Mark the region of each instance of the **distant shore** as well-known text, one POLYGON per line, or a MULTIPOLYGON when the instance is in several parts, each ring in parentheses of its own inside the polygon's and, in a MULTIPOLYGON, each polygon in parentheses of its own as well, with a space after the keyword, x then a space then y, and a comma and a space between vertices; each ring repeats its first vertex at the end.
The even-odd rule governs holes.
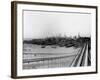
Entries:
POLYGON ((70 37, 62 36, 64 37, 60 36, 52 36, 54 37, 49 37, 36 39, 24 40, 23 43, 32 44, 41 45, 41 48, 44 48, 49 45, 50 46, 53 48, 56 48, 57 46, 62 47, 72 47, 72 46, 76 48, 83 46, 85 42, 86 43, 87 42, 90 48, 91 40, 91 38, 89 37, 85 37, 77 36, 79 37, 73 36, 75 37, 70 37))

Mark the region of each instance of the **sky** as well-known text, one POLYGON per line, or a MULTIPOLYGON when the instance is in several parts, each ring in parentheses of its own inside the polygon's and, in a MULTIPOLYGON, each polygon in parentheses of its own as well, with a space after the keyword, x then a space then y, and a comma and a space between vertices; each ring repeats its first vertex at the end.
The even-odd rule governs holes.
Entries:
POLYGON ((65 12, 54 12, 38 11, 24 11, 23 14, 23 33, 24 39, 30 39, 39 38, 43 38, 53 36, 60 35, 65 36, 63 35, 70 36, 77 36, 79 34, 82 36, 90 36, 91 26, 91 14, 81 13, 65 12))

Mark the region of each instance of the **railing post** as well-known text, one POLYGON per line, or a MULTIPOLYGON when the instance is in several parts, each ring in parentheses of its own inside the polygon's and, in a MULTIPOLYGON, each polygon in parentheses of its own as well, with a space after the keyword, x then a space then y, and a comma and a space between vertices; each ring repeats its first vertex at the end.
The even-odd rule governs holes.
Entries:
POLYGON ((84 66, 88 66, 88 44, 87 44, 85 52, 85 55, 84 58, 85 56, 84 60, 85 58, 84 62, 84 66))

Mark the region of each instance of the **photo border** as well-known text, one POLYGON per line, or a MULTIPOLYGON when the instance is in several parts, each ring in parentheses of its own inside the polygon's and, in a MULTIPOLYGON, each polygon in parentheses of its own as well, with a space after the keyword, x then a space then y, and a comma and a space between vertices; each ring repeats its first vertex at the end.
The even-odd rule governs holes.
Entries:
POLYGON ((98 31, 97 33, 98 27, 98 7, 96 6, 80 5, 69 4, 65 4, 51 3, 47 3, 37 2, 33 2, 19 1, 12 1, 11 4, 11 77, 16 79, 19 78, 30 78, 35 77, 33 78, 38 77, 46 77, 55 76, 59 76, 74 75, 89 74, 94 74, 98 72, 98 64, 97 66, 98 62, 98 56, 97 58, 98 54, 97 53, 98 47, 97 43, 98 45, 98 31), (68 7, 74 7, 79 8, 77 7, 82 8, 88 8, 92 9, 92 8, 96 10, 96 26, 95 24, 96 28, 96 71, 92 72, 82 72, 78 73, 80 72, 76 73, 70 73, 56 74, 43 75, 39 75, 27 76, 17 76, 17 4, 27 4, 31 5, 29 4, 40 5, 45 5, 49 6, 47 5, 53 6, 68 7))

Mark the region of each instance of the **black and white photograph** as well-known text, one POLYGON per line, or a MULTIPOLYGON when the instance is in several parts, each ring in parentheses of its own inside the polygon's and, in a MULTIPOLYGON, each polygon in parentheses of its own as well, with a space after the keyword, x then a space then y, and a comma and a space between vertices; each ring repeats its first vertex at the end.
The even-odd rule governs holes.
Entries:
POLYGON ((66 12, 48 11, 41 11, 23 10, 23 69, 35 69, 44 68, 69 67, 78 67, 91 66, 91 27, 91 17, 89 13, 73 12, 66 12))
POLYGON ((60 4, 48 3, 29 2, 17 1, 13 1, 11 7, 12 5, 12 22, 12 28, 11 32, 12 36, 12 44, 11 63, 12 69, 11 67, 12 77, 15 78, 36 77, 54 76, 67 75, 73 75, 97 73, 97 6, 81 5, 60 4))

